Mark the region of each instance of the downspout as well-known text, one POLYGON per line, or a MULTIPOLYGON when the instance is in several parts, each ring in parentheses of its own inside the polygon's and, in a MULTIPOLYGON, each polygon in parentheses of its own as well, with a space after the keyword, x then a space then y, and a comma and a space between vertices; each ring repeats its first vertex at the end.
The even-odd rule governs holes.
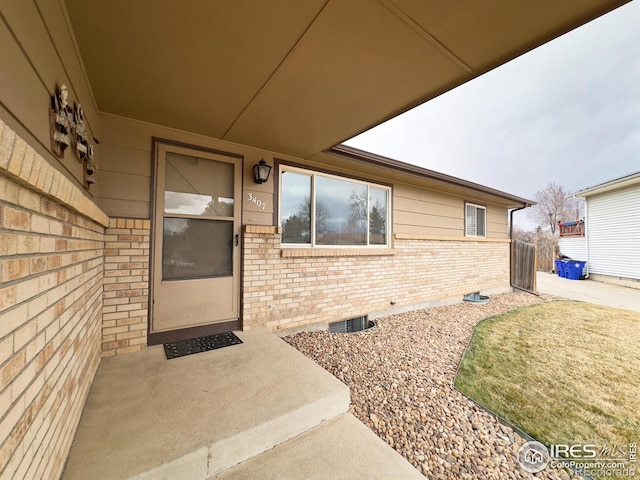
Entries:
POLYGON ((521 207, 517 208, 510 211, 510 224, 509 239, 513 240, 513 214, 516 212, 524 209, 531 206, 532 205, 526 204, 525 204, 521 207))
POLYGON ((584 222, 585 231, 584 236, 585 239, 586 269, 585 279, 589 279, 589 250, 590 252, 589 245, 589 232, 588 209, 588 197, 576 197, 576 195, 571 195, 572 198, 584 198, 585 203, 584 222))
POLYGON ((585 279, 589 279, 589 265, 590 267, 589 258, 589 230, 588 207, 588 200, 589 199, 585 198, 585 234, 586 264, 586 272, 585 279))
POLYGON ((513 257, 512 253, 513 249, 513 214, 518 211, 525 209, 531 205, 525 203, 522 207, 517 208, 510 211, 509 239, 511 240, 510 247, 509 263, 510 281, 510 285, 513 289, 514 286, 512 282, 513 274, 513 257))

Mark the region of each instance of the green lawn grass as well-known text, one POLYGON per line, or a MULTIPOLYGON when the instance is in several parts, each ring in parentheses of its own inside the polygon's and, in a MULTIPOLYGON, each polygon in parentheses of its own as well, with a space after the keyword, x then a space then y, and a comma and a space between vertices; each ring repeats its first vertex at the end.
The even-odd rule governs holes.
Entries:
POLYGON ((476 329, 455 381, 455 386, 468 396, 545 444, 594 444, 600 446, 628 446, 632 441, 640 445, 640 313, 576 302, 560 301, 534 305, 485 320, 476 329))

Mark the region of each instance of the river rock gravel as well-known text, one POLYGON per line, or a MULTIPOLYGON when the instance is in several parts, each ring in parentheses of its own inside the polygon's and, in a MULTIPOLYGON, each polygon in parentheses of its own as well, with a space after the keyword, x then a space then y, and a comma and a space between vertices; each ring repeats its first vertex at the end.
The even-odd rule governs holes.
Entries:
POLYGON ((452 386, 456 371, 476 325, 480 320, 520 307, 545 301, 550 298, 519 292, 492 296, 490 302, 483 305, 463 303, 408 312, 378 319, 376 328, 352 334, 322 332, 300 333, 283 339, 312 359, 350 387, 351 401, 350 411, 427 477, 431 479, 556 479, 581 478, 548 468, 534 476, 521 469, 517 460, 517 453, 524 441, 519 435, 473 403, 452 386))

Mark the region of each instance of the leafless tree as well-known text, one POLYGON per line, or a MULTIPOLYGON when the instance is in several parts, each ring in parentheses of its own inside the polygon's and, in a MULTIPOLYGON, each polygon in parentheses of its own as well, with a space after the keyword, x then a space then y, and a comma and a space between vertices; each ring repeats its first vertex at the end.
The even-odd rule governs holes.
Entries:
POLYGON ((554 259, 555 261, 558 242, 558 237, 552 233, 543 231, 542 228, 538 228, 533 234, 533 242, 536 246, 537 251, 536 260, 537 264, 535 268, 539 271, 552 271, 554 268, 554 259))
POLYGON ((366 225, 368 202, 368 195, 366 190, 358 192, 354 189, 350 195, 351 209, 351 213, 349 221, 350 227, 355 231, 366 231, 366 225))
MULTIPOLYGON (((330 212, 328 206, 321 201, 317 200, 316 199, 315 212, 316 231, 323 231, 326 229, 326 225, 330 217, 330 212)), ((304 225, 311 225, 311 201, 310 197, 306 197, 304 201, 298 206, 298 216, 301 218, 304 225)))
POLYGON ((513 230, 513 239, 522 241, 528 243, 534 243, 535 233, 531 231, 527 231, 519 227, 514 225, 513 230))
POLYGON ((555 234, 558 226, 558 222, 575 221, 582 218, 583 210, 583 203, 580 199, 572 198, 567 198, 568 192, 560 185, 550 182, 545 188, 536 192, 535 198, 537 205, 530 209, 530 215, 540 226, 549 227, 551 233, 555 234))

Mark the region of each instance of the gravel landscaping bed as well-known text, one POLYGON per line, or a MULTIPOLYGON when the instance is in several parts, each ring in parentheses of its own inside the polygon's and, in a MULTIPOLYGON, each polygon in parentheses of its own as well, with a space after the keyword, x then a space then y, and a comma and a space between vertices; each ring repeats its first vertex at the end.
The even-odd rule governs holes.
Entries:
POLYGON ((518 466, 517 453, 523 441, 517 434, 480 408, 452 387, 456 370, 477 323, 484 318, 503 313, 515 308, 542 302, 549 298, 522 293, 512 293, 493 296, 487 305, 465 303, 404 313, 379 319, 375 328, 354 334, 343 334, 323 332, 301 333, 283 339, 322 366, 351 388, 351 412, 400 453, 428 478, 440 479, 569 478, 565 472, 547 469, 533 477, 518 466))

